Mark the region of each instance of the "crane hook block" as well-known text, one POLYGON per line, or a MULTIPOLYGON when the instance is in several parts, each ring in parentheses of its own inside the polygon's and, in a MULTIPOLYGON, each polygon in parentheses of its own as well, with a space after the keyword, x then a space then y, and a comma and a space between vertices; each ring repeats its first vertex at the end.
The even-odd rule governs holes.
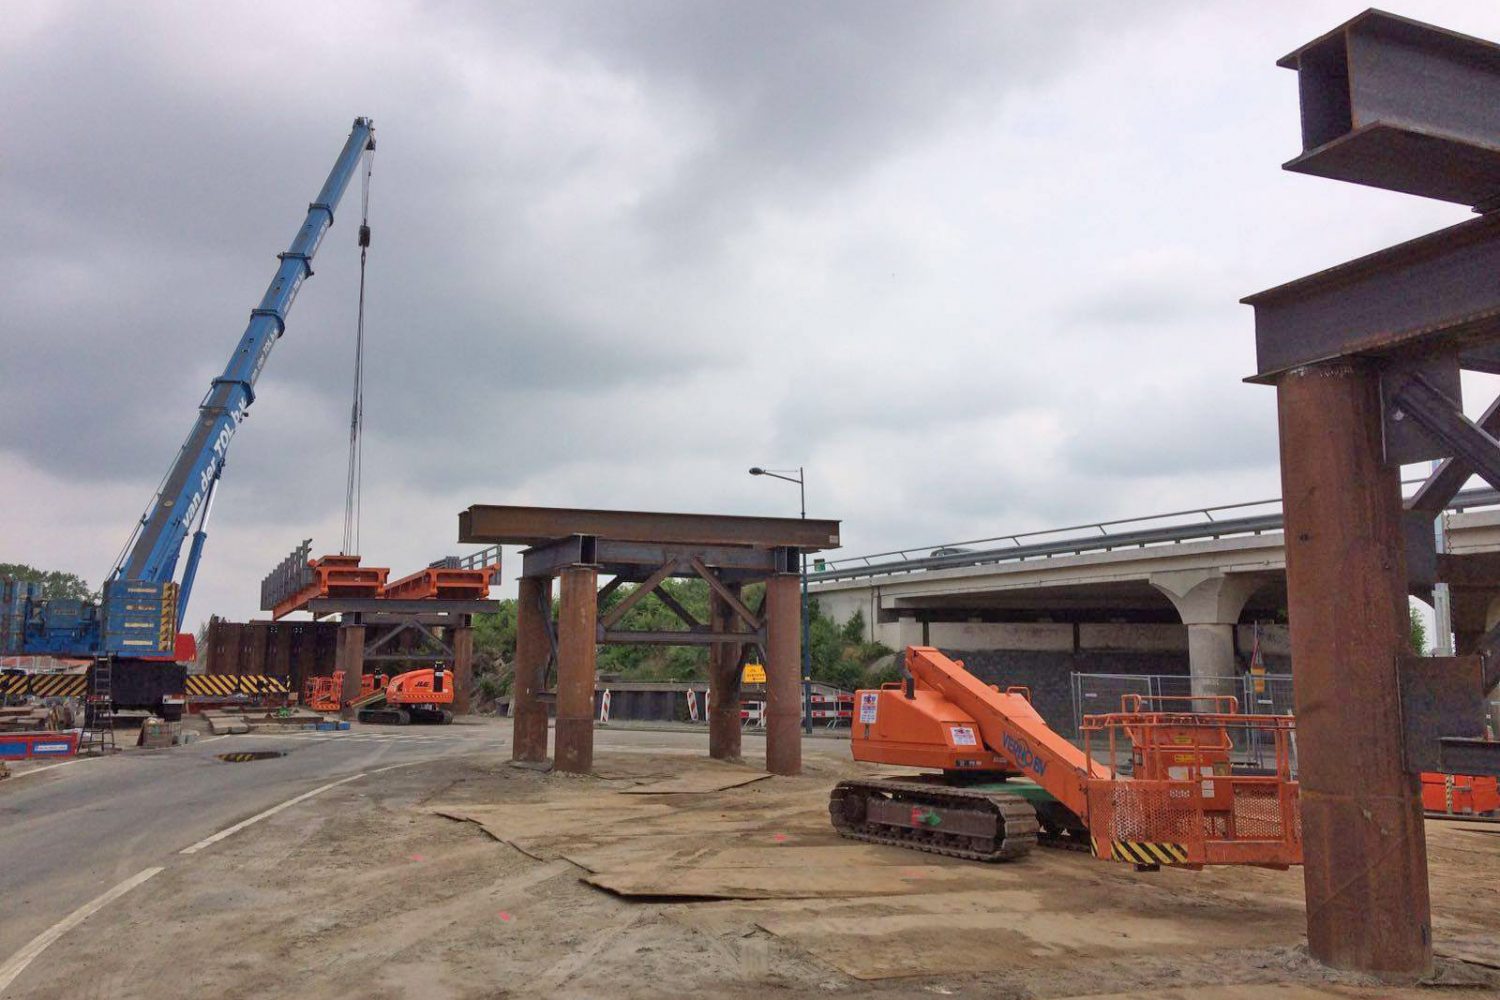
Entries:
POLYGON ((370 226, 362 224, 359 228, 358 237, 358 246, 364 248, 370 246, 370 226))

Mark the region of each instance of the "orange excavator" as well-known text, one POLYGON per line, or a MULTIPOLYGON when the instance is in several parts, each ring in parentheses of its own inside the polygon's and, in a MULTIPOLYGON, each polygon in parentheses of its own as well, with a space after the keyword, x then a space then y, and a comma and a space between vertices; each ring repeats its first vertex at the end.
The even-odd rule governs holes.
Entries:
POLYGON ((1128 694, 1120 712, 1084 717, 1081 748, 1054 731, 1032 707, 1028 690, 987 685, 935 648, 911 647, 906 652, 904 681, 858 692, 851 744, 856 760, 931 770, 920 778, 851 780, 836 785, 828 804, 834 828, 845 837, 983 861, 1017 859, 1037 844, 1091 851, 1098 858, 1130 863, 1139 868, 1239 863, 1282 869, 1302 862, 1298 785, 1292 776, 1294 722, 1290 716, 1240 715, 1235 698, 1154 699, 1128 694), (1193 710, 1206 701, 1210 711, 1193 710))

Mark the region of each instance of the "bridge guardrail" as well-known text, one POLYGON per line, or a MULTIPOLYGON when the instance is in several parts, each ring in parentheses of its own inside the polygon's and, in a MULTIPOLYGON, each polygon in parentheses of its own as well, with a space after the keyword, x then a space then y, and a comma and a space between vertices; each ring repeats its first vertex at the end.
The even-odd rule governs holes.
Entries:
MULTIPOLYGON (((1282 530, 1284 516, 1278 512, 1215 520, 1214 513, 1280 504, 1280 499, 1271 499, 1028 532, 823 561, 808 574, 810 583, 972 566, 1135 547, 1170 544, 1239 535, 1250 535, 1282 530), (1207 519, 1191 523, 1110 532, 1113 527, 1198 515, 1207 519), (1022 539, 1097 529, 1098 535, 1024 543, 1022 539), (918 557, 910 554, 929 550, 936 554, 918 557), (1010 542, 1010 546, 992 547, 995 542, 1010 542), (971 549, 982 544, 991 548, 971 549)), ((1500 504, 1500 490, 1478 489, 1460 492, 1448 506, 1450 512, 1500 504)))

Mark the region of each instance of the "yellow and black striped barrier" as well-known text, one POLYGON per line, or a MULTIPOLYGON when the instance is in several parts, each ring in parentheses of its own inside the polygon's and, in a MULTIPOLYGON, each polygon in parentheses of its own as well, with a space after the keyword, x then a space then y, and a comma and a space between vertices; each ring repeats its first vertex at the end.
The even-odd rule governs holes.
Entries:
MULTIPOLYGON (((1136 864, 1160 865, 1190 864, 1185 848, 1178 843, 1122 840, 1111 840, 1110 845, 1110 856, 1113 860, 1136 864)), ((1100 856, 1098 841, 1095 841, 1095 855, 1100 856)))
POLYGON ((281 757, 285 755, 283 751, 244 751, 225 753, 216 755, 218 759, 227 762, 244 762, 281 757))
POLYGON ((87 685, 87 677, 83 674, 49 674, 7 673, 0 676, 0 694, 16 697, 34 696, 39 697, 80 697, 84 695, 87 685))
POLYGON ((214 697, 276 695, 287 695, 289 690, 285 679, 268 675, 199 674, 186 676, 186 694, 190 695, 214 697))

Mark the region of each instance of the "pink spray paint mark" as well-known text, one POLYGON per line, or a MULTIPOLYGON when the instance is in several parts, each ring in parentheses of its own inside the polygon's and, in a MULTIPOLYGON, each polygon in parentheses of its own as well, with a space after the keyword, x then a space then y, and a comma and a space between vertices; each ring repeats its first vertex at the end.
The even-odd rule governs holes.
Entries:
POLYGON ((787 840, 788 838, 786 834, 782 833, 778 833, 773 836, 773 840, 779 843, 787 840))
POLYGON ((425 860, 424 856, 420 854, 411 854, 410 859, 415 862, 421 862, 425 860))
POLYGON ((507 922, 511 921, 512 915, 506 911, 502 911, 499 913, 499 917, 502 922, 507 922))

